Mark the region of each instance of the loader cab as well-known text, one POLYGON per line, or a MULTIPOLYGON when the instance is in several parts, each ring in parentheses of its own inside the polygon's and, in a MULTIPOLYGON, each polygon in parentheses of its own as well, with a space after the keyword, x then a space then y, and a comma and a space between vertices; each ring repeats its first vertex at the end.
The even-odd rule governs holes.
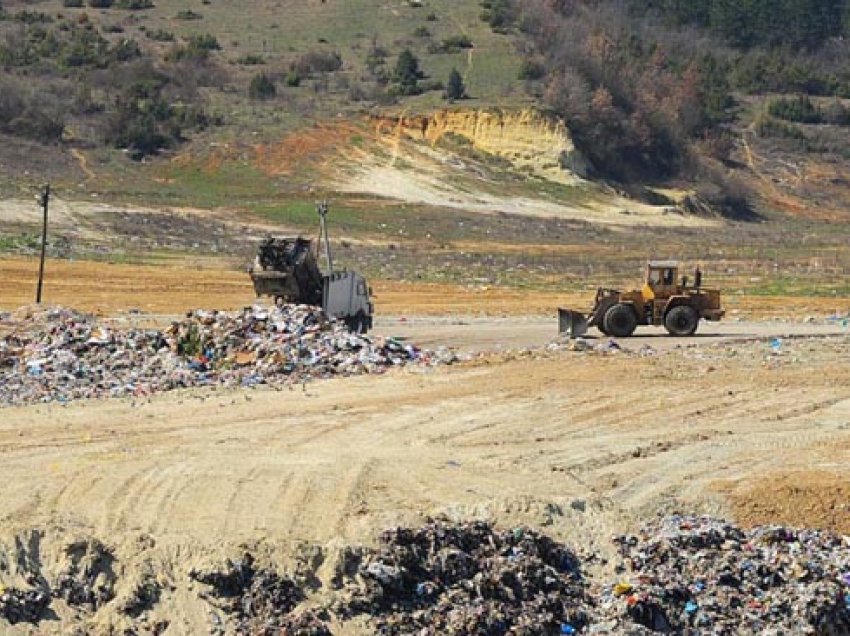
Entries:
POLYGON ((673 288, 677 286, 679 266, 677 261, 650 261, 647 266, 646 280, 646 284, 654 293, 664 288, 673 288))

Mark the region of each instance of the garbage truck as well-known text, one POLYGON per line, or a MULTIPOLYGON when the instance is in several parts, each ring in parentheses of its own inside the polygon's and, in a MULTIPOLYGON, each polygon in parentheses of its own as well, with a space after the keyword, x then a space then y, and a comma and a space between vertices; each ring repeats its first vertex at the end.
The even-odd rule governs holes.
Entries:
POLYGON ((720 321, 726 312, 721 306, 720 290, 702 287, 702 271, 698 267, 690 284, 687 275, 679 279, 679 264, 675 261, 652 260, 647 263, 645 283, 641 289, 622 291, 613 289, 599 288, 589 314, 559 307, 559 333, 573 338, 585 335, 589 327, 596 326, 603 334, 618 337, 627 337, 632 335, 638 325, 649 325, 664 326, 668 333, 675 336, 689 336, 695 334, 700 320, 720 321))
POLYGON ((299 236, 293 237, 268 237, 260 243, 254 262, 249 272, 257 296, 272 296, 275 303, 292 303, 320 306, 328 317, 344 321, 352 332, 365 334, 372 328, 374 308, 371 297, 371 290, 363 276, 356 272, 345 270, 334 270, 326 219, 328 211, 327 201, 317 204, 317 210, 320 220, 319 236, 317 241, 299 236), (327 273, 320 271, 318 249, 323 242, 327 273))

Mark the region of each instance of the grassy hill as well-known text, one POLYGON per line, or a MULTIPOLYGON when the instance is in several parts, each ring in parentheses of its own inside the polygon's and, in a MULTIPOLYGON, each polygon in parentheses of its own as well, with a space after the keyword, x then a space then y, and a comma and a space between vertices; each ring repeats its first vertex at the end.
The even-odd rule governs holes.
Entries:
MULTIPOLYGON (((670 3, 319 0, 171 1, 95 0, 2 0, 0 35, 0 194, 24 200, 44 181, 50 181, 59 200, 91 203, 77 254, 96 258, 100 244, 131 246, 123 258, 168 258, 176 251, 218 254, 246 247, 238 237, 243 222, 255 230, 315 227, 314 201, 332 198, 335 231, 374 246, 370 251, 341 245, 343 256, 375 276, 563 287, 565 271, 576 266, 602 279, 660 251, 720 262, 732 272, 762 272, 763 261, 790 263, 799 275, 813 251, 844 272, 838 239, 847 226, 850 185, 844 178, 850 105, 846 100, 840 39, 802 50, 737 45, 711 24, 664 14, 670 3), (210 232, 194 240, 188 226, 207 216, 182 218, 178 241, 148 218, 109 220, 98 211, 102 202, 161 209, 216 211, 210 232), (594 162, 590 180, 549 179, 561 148, 576 146, 594 162), (745 203, 764 224, 725 225, 712 216, 729 199, 745 203), (488 118, 503 123, 513 157, 479 141, 474 127, 488 118), (445 108, 464 111, 469 122, 417 137, 417 122, 433 126, 434 113, 445 108), (453 68, 460 73, 468 98, 449 102, 444 89, 453 68), (546 125, 525 126, 542 112, 569 127, 562 140, 554 139, 546 125), (419 72, 410 86, 398 66, 404 55, 415 59, 419 72), (561 241, 581 257, 554 255, 551 246, 561 241), (227 240, 215 238, 223 218, 227 240), (812 95, 797 98, 808 80, 812 95), (791 245, 801 235, 809 242, 791 245)), ((0 230, 0 251, 19 250, 30 243, 27 225, 4 223, 0 230)), ((836 281, 824 288, 831 295, 844 284, 836 281)))

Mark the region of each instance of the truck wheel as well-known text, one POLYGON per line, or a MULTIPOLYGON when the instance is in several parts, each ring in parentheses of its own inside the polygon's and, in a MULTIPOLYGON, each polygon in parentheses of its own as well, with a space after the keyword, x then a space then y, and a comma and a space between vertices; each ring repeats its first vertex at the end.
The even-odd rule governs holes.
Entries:
POLYGON ((626 304, 618 303, 607 310, 603 318, 603 333, 617 337, 627 337, 632 335, 637 325, 637 318, 633 309, 626 304))
POLYGON ((689 306, 681 305, 671 309, 666 315, 664 320, 664 324, 669 334, 677 336, 691 336, 697 329, 699 317, 695 309, 689 306))
POLYGON ((368 329, 368 321, 366 316, 361 312, 355 316, 355 333, 362 335, 366 334, 368 329))
POLYGON ((365 314, 359 313, 354 316, 347 318, 345 321, 347 327, 350 332, 356 334, 361 335, 367 332, 368 323, 365 314))

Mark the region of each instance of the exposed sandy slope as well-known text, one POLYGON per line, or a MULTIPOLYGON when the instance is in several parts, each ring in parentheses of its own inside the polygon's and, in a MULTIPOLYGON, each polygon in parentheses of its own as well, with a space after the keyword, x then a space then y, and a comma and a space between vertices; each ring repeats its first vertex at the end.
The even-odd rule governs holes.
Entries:
POLYGON ((429 117, 382 117, 374 122, 374 135, 368 148, 356 150, 334 162, 334 170, 327 177, 330 186, 341 192, 369 194, 405 202, 486 214, 504 213, 525 216, 583 220, 606 225, 625 226, 711 226, 715 220, 683 215, 668 206, 651 206, 627 199, 584 179, 562 166, 575 149, 568 131, 562 124, 533 111, 507 113, 459 109, 438 112, 429 117), (532 193, 539 188, 539 194, 514 195, 494 187, 501 181, 508 182, 525 181, 523 192, 532 193), (438 144, 447 137, 483 154, 477 158, 438 144), (545 194, 546 186, 554 184, 570 186, 557 194, 545 194), (495 170, 482 157, 501 162, 495 170))
MULTIPOLYGON (((762 511, 774 505, 769 480, 803 484, 827 503, 791 518, 796 522, 832 526, 841 515, 849 476, 845 458, 850 445, 850 383, 845 374, 850 338, 785 340, 781 356, 771 355, 767 341, 678 349, 650 357, 575 353, 500 355, 455 367, 322 382, 281 392, 268 390, 173 393, 142 402, 120 401, 0 410, 0 438, 4 483, 0 501, 4 550, 20 557, 34 540, 45 572, 57 569, 59 545, 75 536, 93 535, 115 549, 119 598, 88 619, 86 632, 105 633, 108 625, 121 625, 114 608, 146 571, 165 584, 159 604, 146 617, 171 619, 169 634, 206 633, 210 627, 209 609, 187 578, 188 570, 239 552, 238 544, 257 545, 275 561, 291 564, 302 542, 320 545, 310 566, 327 585, 341 542, 372 542, 380 528, 440 512, 457 518, 490 517, 501 524, 530 523, 585 549, 608 551, 608 537, 664 510, 737 514, 743 519, 771 519, 762 511), (14 548, 11 536, 33 527, 47 532, 14 548)), ((41 624, 43 633, 67 633, 72 618, 56 601, 58 620, 41 624)), ((635 338, 624 344, 636 351, 648 340, 635 338)), ((785 488, 781 501, 795 501, 785 488)))
POLYGON ((406 202, 487 214, 503 213, 535 217, 549 217, 580 220, 607 225, 684 226, 692 227, 709 226, 716 222, 708 219, 665 213, 665 207, 642 204, 613 195, 596 194, 589 201, 581 203, 561 202, 551 198, 536 198, 517 196, 499 196, 488 193, 484 187, 477 191, 452 185, 451 168, 434 161, 426 155, 410 150, 403 158, 403 164, 392 161, 385 165, 374 161, 360 163, 356 169, 352 169, 347 179, 334 181, 333 186, 340 191, 361 194, 371 194, 406 202))

